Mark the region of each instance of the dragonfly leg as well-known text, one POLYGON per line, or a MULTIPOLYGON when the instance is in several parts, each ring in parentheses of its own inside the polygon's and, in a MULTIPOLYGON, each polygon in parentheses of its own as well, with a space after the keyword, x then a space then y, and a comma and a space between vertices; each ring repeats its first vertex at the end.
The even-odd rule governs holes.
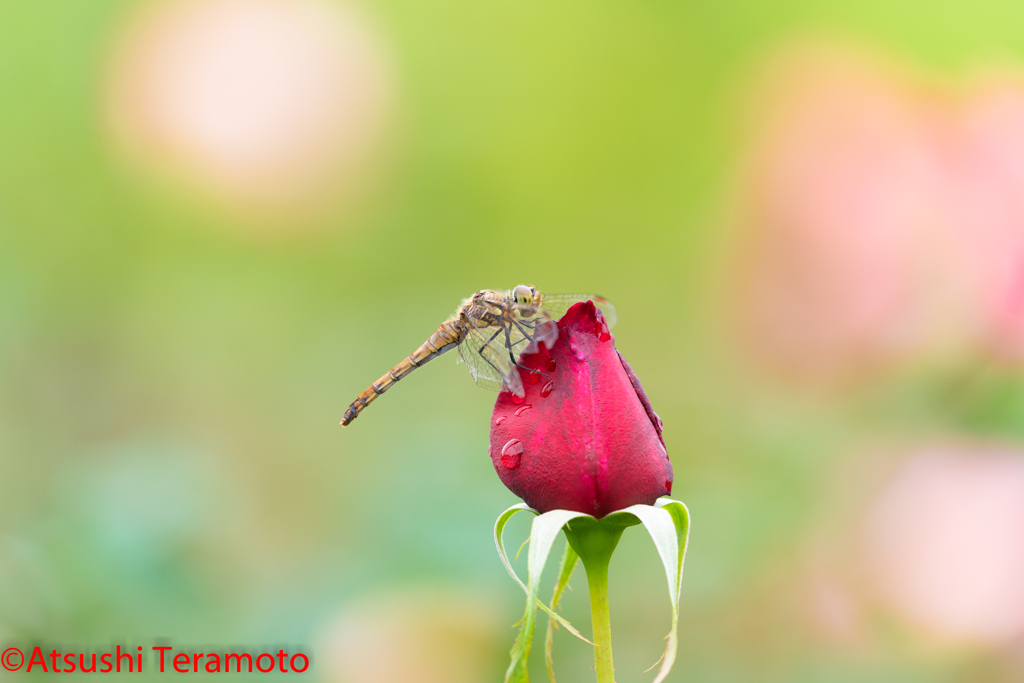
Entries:
MULTIPOLYGON (((502 331, 505 328, 499 327, 495 332, 479 349, 479 354, 499 375, 503 374, 491 361, 484 353, 484 351, 491 343, 502 331)), ((508 334, 506 329, 506 336, 508 334)))
POLYGON ((531 342, 535 341, 533 337, 528 334, 521 323, 521 322, 513 319, 513 322, 519 330, 524 336, 525 338, 531 342))
POLYGON ((499 327, 491 337, 480 347, 479 352, 482 354, 485 348, 487 348, 494 339, 501 333, 503 328, 499 327))
POLYGON ((531 343, 535 341, 535 339, 529 335, 526 331, 520 328, 520 331, 524 337, 511 344, 510 348, 513 348, 527 341, 531 342, 531 343))
POLYGON ((554 340, 550 339, 552 330, 543 330, 544 334, 540 335, 537 331, 540 325, 548 323, 552 321, 524 321, 513 320, 512 322, 517 325, 524 338, 519 340, 512 345, 512 347, 518 346, 525 340, 529 340, 532 344, 540 341, 544 342, 549 348, 557 338, 557 327, 554 336, 554 340), (523 329, 524 325, 534 331, 535 336, 531 336, 523 329))
POLYGON ((491 324, 495 324, 497 328, 493 334, 479 347, 478 354, 500 377, 504 377, 506 373, 496 366, 484 352, 503 330, 508 340, 509 332, 503 320, 499 318, 493 321, 484 327, 479 326, 476 320, 469 316, 465 316, 465 320, 477 331, 483 333, 491 324))
POLYGON ((514 366, 525 370, 531 373, 541 375, 551 380, 550 376, 548 374, 520 364, 516 360, 512 351, 514 345, 512 343, 510 337, 510 331, 508 327, 504 328, 505 334, 506 347, 508 351, 510 360, 514 366))

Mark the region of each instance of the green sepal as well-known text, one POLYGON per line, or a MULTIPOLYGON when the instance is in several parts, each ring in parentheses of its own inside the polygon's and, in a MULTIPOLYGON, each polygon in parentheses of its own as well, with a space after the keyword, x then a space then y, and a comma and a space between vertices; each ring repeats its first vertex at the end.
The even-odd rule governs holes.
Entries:
MULTIPOLYGON (((511 507, 498 518, 495 527, 495 542, 501 559, 509 573, 527 594, 526 610, 518 636, 511 652, 511 662, 505 676, 505 683, 529 683, 527 666, 535 625, 535 611, 537 606, 579 638, 593 645, 563 618, 541 602, 537 596, 541 576, 554 541, 561 529, 574 519, 587 518, 600 525, 608 524, 621 528, 642 523, 650 534, 662 561, 668 583, 672 610, 672 625, 665 652, 660 660, 661 666, 653 683, 662 683, 674 664, 678 646, 678 627, 679 597, 689 533, 689 512, 683 503, 669 499, 660 499, 653 505, 635 505, 613 513, 599 520, 583 513, 561 510, 556 510, 541 514, 524 504, 511 507), (515 573, 508 559, 502 540, 503 529, 511 517, 524 510, 536 515, 532 525, 528 558, 528 585, 523 583, 515 573)), ((555 608, 578 560, 577 552, 568 543, 551 606, 555 608)), ((546 663, 549 677, 554 680, 550 651, 553 625, 549 619, 548 636, 546 640, 546 663)), ((610 555, 617 543, 617 535, 615 543, 611 543, 606 552, 610 555)))
POLYGON ((527 594, 526 608, 518 636, 511 652, 511 662, 505 677, 506 683, 528 683, 527 662, 531 647, 535 624, 535 609, 539 607, 578 638, 592 645, 581 633, 566 620, 545 605, 537 596, 542 573, 554 541, 565 523, 585 514, 561 510, 539 514, 524 503, 508 508, 497 520, 494 531, 495 542, 500 557, 510 575, 527 594), (509 562, 502 536, 504 528, 510 518, 521 511, 528 511, 536 515, 532 524, 528 557, 528 585, 521 581, 509 562))
POLYGON ((655 545, 663 564, 668 582, 672 611, 672 623, 671 630, 667 638, 667 646, 660 660, 661 666, 653 682, 660 683, 666 678, 675 661, 678 645, 678 629, 679 599, 689 532, 689 511, 682 502, 669 499, 659 499, 653 506, 635 505, 612 514, 604 519, 614 518, 619 515, 631 515, 639 520, 648 531, 655 545))
MULTIPOLYGON (((509 574, 529 597, 529 589, 519 578, 512 567, 503 544, 502 534, 505 526, 510 518, 519 512, 528 511, 535 515, 539 514, 523 502, 506 510, 497 520, 494 532, 495 541, 499 556, 509 574)), ((593 643, 585 637, 565 619, 546 606, 542 601, 537 600, 536 604, 552 618, 567 629, 571 633, 581 640, 592 645, 593 643)), ((583 513, 572 513, 580 515, 583 513)), ((542 565, 540 571, 544 570, 542 565)))

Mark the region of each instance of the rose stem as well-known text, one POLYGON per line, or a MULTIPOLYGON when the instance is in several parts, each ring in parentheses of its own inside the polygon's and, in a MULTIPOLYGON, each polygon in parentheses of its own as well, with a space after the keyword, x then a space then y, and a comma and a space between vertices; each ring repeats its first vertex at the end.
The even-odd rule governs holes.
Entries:
POLYGON ((608 569, 612 554, 626 526, 604 522, 591 518, 578 518, 564 528, 569 542, 579 555, 584 565, 587 574, 591 605, 593 640, 595 647, 595 668, 598 683, 614 683, 614 672, 611 637, 610 615, 608 599, 608 569))
POLYGON ((611 636, 610 614, 608 604, 608 563, 606 562, 600 567, 592 565, 586 568, 590 594, 593 631, 593 640, 595 644, 595 666, 598 683, 614 683, 614 672, 611 636))

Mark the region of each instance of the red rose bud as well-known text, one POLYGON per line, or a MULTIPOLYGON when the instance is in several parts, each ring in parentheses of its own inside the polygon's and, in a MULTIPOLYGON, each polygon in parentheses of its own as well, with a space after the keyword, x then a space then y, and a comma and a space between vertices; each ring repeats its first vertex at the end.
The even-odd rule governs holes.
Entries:
POLYGON ((530 506, 543 513, 558 508, 586 513, 598 518, 634 504, 652 504, 659 497, 671 493, 673 473, 661 433, 661 424, 632 369, 616 349, 601 312, 590 301, 573 305, 558 323, 558 335, 549 350, 543 341, 526 350, 518 362, 545 375, 519 369, 525 398, 503 389, 494 407, 490 439, 490 456, 503 483, 530 506))

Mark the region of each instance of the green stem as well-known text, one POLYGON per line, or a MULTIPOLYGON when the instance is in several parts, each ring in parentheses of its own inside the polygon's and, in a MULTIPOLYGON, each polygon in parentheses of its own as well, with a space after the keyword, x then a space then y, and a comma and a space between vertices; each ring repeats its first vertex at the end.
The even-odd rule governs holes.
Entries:
POLYGON ((608 562, 600 566, 589 565, 585 564, 590 594, 596 674, 598 683, 614 683, 614 670, 611 637, 610 612, 608 602, 608 562))
POLYGON ((611 637, 610 614, 608 600, 608 567, 613 552, 626 526, 589 518, 578 518, 564 528, 568 541, 579 555, 586 570, 590 595, 593 633, 593 641, 595 645, 595 667, 598 683, 614 683, 614 672, 611 637))

